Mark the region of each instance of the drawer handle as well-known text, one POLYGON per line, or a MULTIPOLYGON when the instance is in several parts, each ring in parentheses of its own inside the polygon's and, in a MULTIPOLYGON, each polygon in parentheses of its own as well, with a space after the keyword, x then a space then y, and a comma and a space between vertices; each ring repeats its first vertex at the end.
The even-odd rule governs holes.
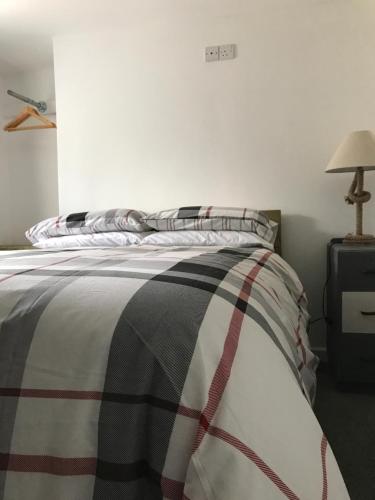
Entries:
POLYGON ((364 270, 363 273, 364 274, 375 274, 375 269, 366 269, 368 270, 364 270))
POLYGON ((361 314, 365 316, 375 316, 375 311, 360 311, 361 314))

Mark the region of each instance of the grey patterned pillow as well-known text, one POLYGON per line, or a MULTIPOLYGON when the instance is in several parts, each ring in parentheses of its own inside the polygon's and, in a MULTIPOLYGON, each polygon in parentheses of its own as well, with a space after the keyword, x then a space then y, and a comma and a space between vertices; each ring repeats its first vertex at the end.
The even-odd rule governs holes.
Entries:
POLYGON ((246 231, 255 233, 267 241, 274 243, 277 231, 277 224, 269 219, 263 212, 247 208, 204 206, 191 206, 178 208, 156 212, 146 216, 142 219, 149 226, 160 231, 191 230, 221 230, 246 231))
POLYGON ((129 209, 114 209, 103 211, 74 213, 51 218, 44 220, 30 228, 25 234, 28 239, 33 243, 52 237, 76 234, 85 234, 105 232, 120 231, 141 232, 150 230, 150 227, 141 219, 147 216, 145 212, 129 209))

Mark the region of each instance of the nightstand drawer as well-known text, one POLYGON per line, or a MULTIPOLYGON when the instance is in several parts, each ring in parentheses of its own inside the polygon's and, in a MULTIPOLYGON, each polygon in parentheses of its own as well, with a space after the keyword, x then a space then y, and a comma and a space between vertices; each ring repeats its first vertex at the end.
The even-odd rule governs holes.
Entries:
POLYGON ((342 292, 342 333, 362 333, 375 334, 375 291, 370 292, 342 292))
POLYGON ((359 289, 366 290, 375 290, 375 252, 373 251, 360 252, 356 251, 347 251, 339 255, 338 277, 342 288, 348 290, 355 290, 359 289))

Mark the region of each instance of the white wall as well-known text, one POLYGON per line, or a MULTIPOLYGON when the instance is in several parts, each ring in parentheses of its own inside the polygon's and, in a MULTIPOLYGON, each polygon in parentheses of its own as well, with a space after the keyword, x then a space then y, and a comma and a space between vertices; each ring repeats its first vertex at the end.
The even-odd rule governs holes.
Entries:
MULTIPOLYGON (((175 10, 145 19, 129 19, 125 29, 56 37, 54 43, 58 125, 59 187, 61 212, 120 206, 151 210, 189 204, 210 204, 282 209, 284 214, 283 243, 285 257, 297 270, 309 294, 312 316, 320 316, 321 295, 325 274, 325 250, 328 239, 354 229, 354 210, 344 204, 343 197, 351 179, 347 174, 327 175, 323 170, 338 143, 347 132, 375 127, 375 57, 375 6, 370 0, 356 1, 267 0, 263 2, 232 2, 233 8, 221 9, 219 2, 215 11, 179 11, 177 1, 175 10), (234 60, 218 63, 204 63, 204 46, 236 42, 239 56, 234 60)), ((375 232, 374 203, 370 202, 364 211, 367 229, 375 232)), ((323 345, 324 324, 314 324, 313 345, 323 345)), ((365 177, 369 187, 375 188, 375 177, 370 173, 365 177)))
MULTIPOLYGON (((0 134, 0 143, 8 169, 8 198, 7 203, 9 227, 7 233, 2 233, 0 228, 0 238, 1 243, 16 244, 25 243, 24 232, 35 223, 58 213, 57 160, 56 130, 37 130, 11 133, 2 131, 3 125, 0 134)), ((38 100, 46 100, 54 106, 54 77, 53 66, 41 70, 23 73, 17 73, 4 77, 1 92, 3 107, 2 125, 14 118, 23 108, 26 104, 4 94, 8 88, 20 93, 38 100)), ((56 116, 52 114, 49 118, 55 121, 56 116)))
MULTIPOLYGON (((8 160, 6 156, 6 143, 4 134, 0 133, 0 245, 7 243, 9 241, 10 233, 10 214, 9 210, 10 206, 9 187, 9 175, 8 160)), ((3 78, 0 77, 0 122, 5 124, 5 84, 3 78)))

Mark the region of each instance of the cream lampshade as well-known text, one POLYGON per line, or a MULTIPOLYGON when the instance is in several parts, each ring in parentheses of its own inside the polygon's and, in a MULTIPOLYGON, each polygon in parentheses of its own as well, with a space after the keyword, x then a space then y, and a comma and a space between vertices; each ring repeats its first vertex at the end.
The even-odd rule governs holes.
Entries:
POLYGON ((329 173, 344 172, 355 172, 354 178, 345 201, 349 204, 356 204, 356 234, 348 234, 344 241, 355 243, 375 243, 374 235, 363 234, 363 204, 371 199, 371 194, 367 191, 363 191, 364 175, 364 170, 375 170, 375 134, 371 131, 355 131, 348 135, 339 146, 329 163, 325 171, 329 173))

